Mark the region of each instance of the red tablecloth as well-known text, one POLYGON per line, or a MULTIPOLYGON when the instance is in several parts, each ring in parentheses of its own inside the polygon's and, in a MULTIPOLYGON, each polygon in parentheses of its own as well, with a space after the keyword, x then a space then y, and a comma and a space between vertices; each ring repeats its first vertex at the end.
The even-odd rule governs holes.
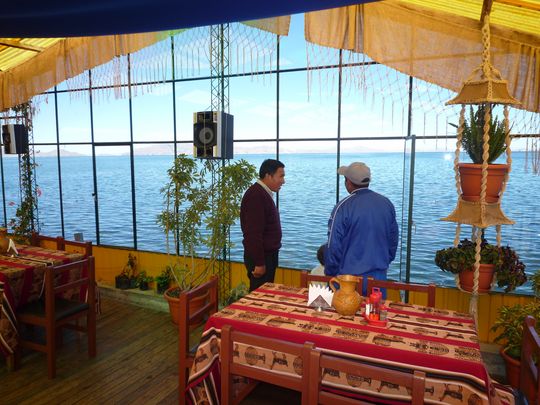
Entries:
MULTIPOLYGON (((19 256, 15 257, 0 255, 0 289, 3 293, 3 299, 0 306, 0 352, 5 356, 12 355, 17 345, 17 335, 18 331, 15 312, 18 307, 39 298, 43 292, 44 280, 44 271, 47 266, 55 266, 83 259, 84 255, 79 253, 54 250, 31 246, 17 245, 19 256)), ((77 275, 70 275, 76 278, 77 275)))
MULTIPOLYGON (((473 320, 470 315, 450 311, 387 301, 388 311, 388 323, 386 328, 370 326, 360 313, 356 316, 342 316, 331 310, 320 312, 307 306, 307 289, 267 283, 247 296, 220 311, 209 319, 190 376, 186 398, 193 403, 214 402, 219 396, 219 354, 220 330, 223 325, 229 324, 241 331, 299 343, 310 341, 318 348, 381 367, 389 367, 404 371, 421 370, 426 373, 425 403, 470 404, 512 404, 514 400, 511 390, 491 381, 481 357, 479 343, 473 320)), ((378 403, 403 403, 411 399, 406 389, 356 376, 344 375, 328 372, 323 379, 323 389, 337 389, 356 397, 373 399, 378 403)), ((254 362, 258 366, 282 372, 301 373, 301 367, 295 359, 287 359, 284 354, 267 353, 258 348, 238 347, 236 361, 254 362)))

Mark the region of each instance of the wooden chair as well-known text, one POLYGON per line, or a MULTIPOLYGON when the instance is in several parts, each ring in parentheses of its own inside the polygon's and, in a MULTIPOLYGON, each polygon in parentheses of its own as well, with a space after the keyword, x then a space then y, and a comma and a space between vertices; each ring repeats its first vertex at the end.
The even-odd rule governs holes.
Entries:
MULTIPOLYGON (((308 288, 311 282, 319 282, 328 283, 334 276, 313 275, 308 271, 301 271, 300 276, 300 287, 304 288, 308 288)), ((363 277, 361 276, 357 276, 359 280, 357 286, 357 290, 360 295, 362 295, 362 291, 363 277)))
POLYGON ((218 277, 214 276, 210 280, 195 288, 181 293, 179 297, 179 320, 178 324, 179 330, 179 404, 185 404, 185 393, 189 372, 193 364, 197 347, 199 342, 197 341, 194 345, 190 344, 190 326, 200 323, 201 318, 208 317, 218 311, 218 277), (190 303, 196 298, 202 297, 208 294, 208 297, 202 307, 192 313, 190 310, 190 303))
MULTIPOLYGON (((221 368, 221 405, 238 404, 256 385, 260 381, 297 391, 302 393, 302 405, 308 405, 309 353, 315 346, 310 342, 299 344, 246 333, 235 330, 229 325, 225 325, 221 330, 221 348, 220 352, 221 368), (268 349, 274 352, 288 353, 301 358, 303 363, 303 375, 278 373, 269 369, 257 367, 257 364, 235 362, 234 344, 242 344, 260 348, 268 349), (235 396, 232 387, 233 376, 241 376, 256 380, 244 391, 235 396)), ((263 361, 271 364, 272 358, 268 356, 263 361)))
POLYGON ((85 258, 91 256, 93 254, 91 241, 82 242, 76 241, 66 240, 61 236, 53 237, 41 235, 35 232, 31 235, 31 245, 33 246, 50 247, 54 249, 61 250, 66 250, 66 251, 83 253, 85 258))
POLYGON ((521 355, 520 380, 519 386, 520 390, 520 394, 525 396, 530 404, 538 405, 540 402, 540 381, 539 370, 537 362, 540 357, 540 338, 536 330, 536 319, 529 315, 525 319, 523 325, 523 333, 521 355))
POLYGON ((370 277, 368 279, 367 286, 368 296, 373 287, 386 288, 386 289, 404 291, 411 291, 423 293, 427 293, 427 307, 434 307, 435 305, 436 288, 435 284, 428 284, 430 285, 401 282, 388 280, 377 280, 370 277))
POLYGON ((321 390, 321 383, 324 370, 327 369, 334 370, 349 375, 353 375, 406 387, 411 396, 411 405, 424 404, 425 373, 418 370, 414 371, 414 374, 380 367, 375 367, 371 365, 350 359, 343 358, 332 354, 324 353, 317 349, 310 351, 310 359, 309 404, 348 405, 369 404, 376 403, 376 400, 372 402, 365 402, 361 400, 332 392, 321 390))
MULTIPOLYGON (((62 327, 87 333, 89 357, 96 357, 96 324, 95 301, 95 278, 94 257, 89 258, 75 262, 58 266, 53 266, 45 268, 45 290, 42 299, 32 302, 18 309, 16 314, 19 325, 24 324, 43 327, 45 331, 45 344, 39 343, 20 337, 20 347, 44 352, 47 356, 48 376, 51 380, 56 374, 56 351, 58 340, 58 334, 62 327), (68 277, 64 278, 63 274, 68 274, 73 271, 80 272, 80 277, 70 281, 68 277), (86 324, 82 326, 75 322, 82 317, 86 318, 86 324), (60 295, 68 291, 72 293, 69 299, 64 298, 60 295), (80 299, 81 292, 86 288, 85 299, 80 299), (61 281, 65 279, 69 281, 61 281)), ((20 357, 19 351, 16 357, 20 357)))
POLYGON ((85 258, 93 255, 93 246, 91 241, 81 242, 83 241, 74 241, 62 239, 63 244, 59 250, 63 250, 71 252, 83 253, 85 258))
POLYGON ((60 236, 54 237, 42 235, 35 232, 33 232, 31 236, 30 242, 32 246, 43 247, 47 248, 48 247, 54 249, 60 250, 64 250, 63 245, 64 247, 64 238, 60 236))

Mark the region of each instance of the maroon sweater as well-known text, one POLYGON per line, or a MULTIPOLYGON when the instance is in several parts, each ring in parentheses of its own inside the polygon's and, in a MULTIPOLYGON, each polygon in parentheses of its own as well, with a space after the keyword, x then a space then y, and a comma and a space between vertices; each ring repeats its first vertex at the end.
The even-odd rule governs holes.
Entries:
POLYGON ((272 198, 266 190, 259 184, 255 183, 245 193, 242 200, 240 217, 241 227, 243 234, 243 243, 246 255, 253 259, 257 266, 265 264, 264 260, 265 254, 278 251, 281 246, 282 233, 279 214, 275 204, 272 198))

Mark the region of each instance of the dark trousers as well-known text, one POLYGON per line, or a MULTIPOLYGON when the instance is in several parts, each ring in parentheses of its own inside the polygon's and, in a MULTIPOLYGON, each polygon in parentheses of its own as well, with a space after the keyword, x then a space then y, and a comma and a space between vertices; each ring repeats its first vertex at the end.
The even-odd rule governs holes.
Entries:
POLYGON ((250 286, 249 290, 250 292, 254 290, 262 285, 267 282, 274 282, 275 272, 278 265, 278 251, 274 252, 265 254, 265 262, 266 272, 262 277, 258 278, 253 277, 252 272, 255 268, 255 264, 253 259, 244 253, 244 262, 250 282, 250 286))

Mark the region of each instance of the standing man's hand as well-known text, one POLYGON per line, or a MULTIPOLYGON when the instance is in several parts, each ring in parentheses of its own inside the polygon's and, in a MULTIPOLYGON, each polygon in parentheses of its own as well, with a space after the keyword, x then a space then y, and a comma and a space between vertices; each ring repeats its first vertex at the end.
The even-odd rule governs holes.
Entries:
POLYGON ((266 269, 265 265, 261 265, 263 266, 255 266, 254 270, 252 272, 253 277, 258 278, 262 277, 266 272, 266 269))

